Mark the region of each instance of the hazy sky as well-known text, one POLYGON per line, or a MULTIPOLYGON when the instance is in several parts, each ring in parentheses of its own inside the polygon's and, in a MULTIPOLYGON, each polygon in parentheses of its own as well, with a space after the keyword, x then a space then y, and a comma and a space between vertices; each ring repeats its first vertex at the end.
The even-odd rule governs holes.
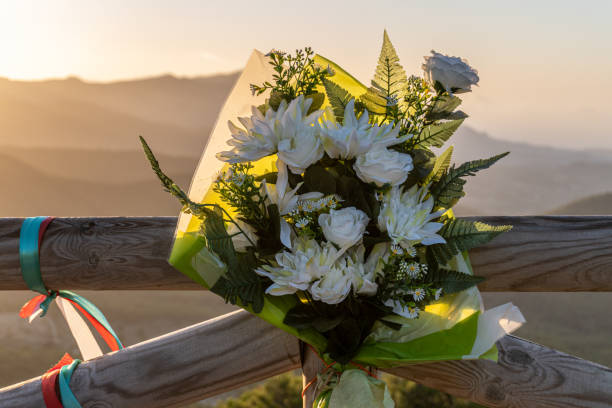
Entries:
POLYGON ((290 50, 307 45, 337 62, 363 81, 368 83, 374 70, 384 28, 388 29, 391 38, 408 73, 419 73, 422 58, 430 49, 467 58, 480 73, 481 83, 474 93, 466 96, 464 108, 471 116, 467 123, 498 138, 579 148, 612 147, 609 100, 612 93, 612 1, 427 1, 261 1, 53 0, 0 0, 0 76, 16 79, 36 79, 74 75, 90 80, 103 81, 171 73, 179 75, 202 75, 240 69, 253 47, 265 51, 274 48, 290 50))

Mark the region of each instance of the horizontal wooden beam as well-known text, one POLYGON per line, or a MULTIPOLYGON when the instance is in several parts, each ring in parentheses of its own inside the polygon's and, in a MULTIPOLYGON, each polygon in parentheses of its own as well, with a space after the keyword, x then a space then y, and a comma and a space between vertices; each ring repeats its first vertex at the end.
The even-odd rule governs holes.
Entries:
MULTIPOLYGON (((296 338, 243 311, 238 311, 127 348, 83 363, 75 370, 71 383, 71 388, 83 407, 125 408, 142 407, 152 408, 181 406, 238 388, 300 367, 300 350, 296 338)), ((0 389, 0 408, 46 408, 41 393, 41 377, 0 389)))
MULTIPOLYGON (((222 393, 285 371, 300 367, 300 354, 298 340, 245 311, 239 311, 128 348, 84 363, 75 372, 71 385, 77 398, 83 406, 98 406, 107 408, 138 407, 164 407, 177 406, 222 393)), ((538 408, 571 407, 598 408, 609 407, 612 400, 612 370, 597 364, 576 358, 512 336, 507 336, 499 342, 499 364, 488 361, 460 361, 412 365, 408 367, 388 370, 389 372, 490 407, 507 408, 529 407, 538 408)), ((4 408, 44 408, 40 390, 40 377, 0 390, 0 406, 4 408)))
MULTIPOLYGON (((41 265, 43 280, 50 289, 126 290, 194 290, 200 287, 170 266, 167 261, 176 222, 175 217, 111 217, 107 218, 58 218, 50 225, 41 249, 41 265)), ((557 217, 479 217, 487 223, 515 225, 513 230, 500 236, 487 245, 471 251, 470 256, 476 274, 488 278, 478 287, 484 291, 612 291, 612 217, 607 216, 557 217)), ((27 290, 20 273, 18 250, 19 244, 19 231, 23 218, 0 218, 0 290, 27 290)))

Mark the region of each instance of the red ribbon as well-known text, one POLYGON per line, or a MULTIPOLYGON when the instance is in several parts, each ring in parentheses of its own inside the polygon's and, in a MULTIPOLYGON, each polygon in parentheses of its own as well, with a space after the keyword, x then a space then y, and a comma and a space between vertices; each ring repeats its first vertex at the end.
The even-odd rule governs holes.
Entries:
POLYGON ((73 362, 73 358, 67 353, 65 353, 58 363, 47 371, 42 377, 41 387, 44 401, 47 408, 63 408, 60 397, 58 382, 58 377, 60 368, 73 362))

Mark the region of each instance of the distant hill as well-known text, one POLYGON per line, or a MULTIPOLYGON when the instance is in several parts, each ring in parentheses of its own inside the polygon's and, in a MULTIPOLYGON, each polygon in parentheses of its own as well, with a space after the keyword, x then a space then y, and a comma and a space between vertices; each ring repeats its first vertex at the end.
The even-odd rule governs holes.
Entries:
POLYGON ((201 78, 179 78, 168 76, 138 80, 107 83, 87 83, 77 79, 41 81, 12 81, 0 78, 0 145, 10 145, 24 147, 51 147, 93 149, 139 150, 138 135, 143 135, 160 150, 168 153, 185 154, 196 151, 201 151, 216 117, 236 78, 236 74, 201 78))
POLYGON ((612 193, 606 193, 587 197, 574 201, 568 204, 555 209, 550 212, 551 215, 612 215, 612 193))
POLYGON ((577 151, 538 146, 495 139, 483 133, 475 131, 467 126, 462 126, 450 141, 455 147, 453 158, 456 163, 487 157, 507 151, 512 153, 489 169, 483 171, 468 179, 466 186, 466 197, 462 198, 457 207, 457 212, 472 215, 526 215, 547 214, 553 209, 587 196, 612 191, 612 177, 601 176, 608 174, 612 175, 612 152, 577 151))
MULTIPOLYGON (((158 154, 162 165, 167 172, 183 180, 182 185, 187 186, 217 115, 238 74, 205 77, 179 78, 169 75, 157 77, 107 83, 88 83, 75 78, 31 82, 0 79, 0 153, 44 174, 42 180, 78 195, 81 190, 79 181, 88 181, 91 192, 103 186, 107 189, 107 202, 85 207, 86 201, 82 200, 80 209, 74 201, 65 203, 66 193, 58 196, 57 208, 69 208, 80 213, 95 214, 101 205, 106 205, 104 213, 125 210, 124 196, 120 199, 110 193, 123 191, 127 183, 136 183, 135 191, 140 189, 140 183, 154 182, 151 172, 143 158, 137 136, 144 135, 158 154)), ((499 140, 463 125, 451 141, 455 146, 454 162, 459 163, 507 151, 512 153, 490 169, 468 180, 465 196, 455 210, 460 215, 505 215, 545 214, 570 202, 612 190, 612 178, 598 176, 612 173, 612 153, 608 151, 574 151, 499 140)), ((43 204, 29 199, 20 206, 24 213, 33 214, 44 212, 43 204)), ((21 181, 21 185, 37 182, 16 172, 0 174, 0 183, 9 178, 21 181)), ((164 213, 166 207, 155 210, 156 215, 164 213)))
MULTIPOLYGON (((94 215, 103 216, 172 215, 178 214, 180 207, 177 201, 162 190, 159 181, 152 175, 137 181, 117 182, 106 182, 102 180, 94 182, 77 178, 67 178, 49 175, 38 169, 9 156, 0 154, 0 174, 3 192, 0 202, 0 215, 5 216, 26 216, 43 215, 66 216, 85 216, 94 215)), ((176 182, 187 185, 191 177, 191 173, 174 174, 176 182)), ((141 165, 146 168, 147 164, 140 160, 141 165)), ((112 162, 108 166, 112 168, 112 162)))

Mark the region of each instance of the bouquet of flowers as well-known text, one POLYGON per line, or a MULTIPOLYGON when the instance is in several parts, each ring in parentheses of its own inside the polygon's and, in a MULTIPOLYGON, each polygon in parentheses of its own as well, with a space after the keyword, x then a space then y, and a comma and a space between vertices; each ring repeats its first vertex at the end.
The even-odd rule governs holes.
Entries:
POLYGON ((183 273, 231 303, 244 308, 310 344, 333 370, 321 377, 317 405, 342 407, 349 395, 358 395, 363 406, 392 406, 383 383, 366 375, 360 366, 386 367, 438 360, 478 358, 496 359, 495 341, 524 322, 520 312, 510 303, 485 312, 476 285, 483 280, 472 273, 467 252, 511 228, 455 218, 451 209, 464 195, 465 179, 494 164, 508 153, 451 166, 452 145, 438 156, 433 149, 442 147, 468 116, 457 108, 461 103, 459 96, 478 83, 478 74, 465 60, 432 52, 423 65, 424 77, 407 77, 386 32, 371 88, 365 86, 336 64, 306 48, 291 55, 276 50, 264 55, 254 52, 225 105, 205 151, 189 196, 164 174, 144 139, 144 149, 163 186, 184 205, 170 262, 183 273), (222 151, 225 141, 232 149, 222 151), (229 119, 229 134, 223 122, 229 119))

